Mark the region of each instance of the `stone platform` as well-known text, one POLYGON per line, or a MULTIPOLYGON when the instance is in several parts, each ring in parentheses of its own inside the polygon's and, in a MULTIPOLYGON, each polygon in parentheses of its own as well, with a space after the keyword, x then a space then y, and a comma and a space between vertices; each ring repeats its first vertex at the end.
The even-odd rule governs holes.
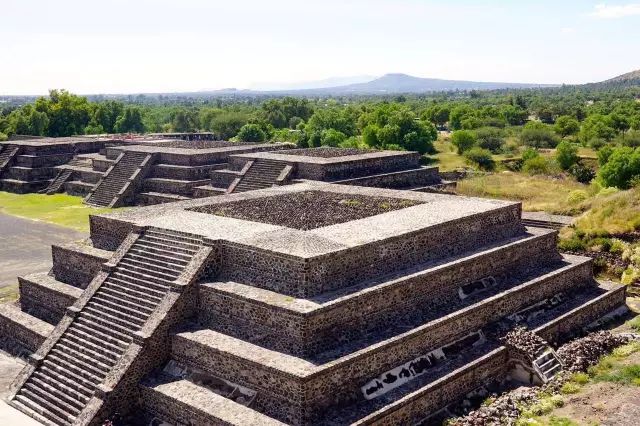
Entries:
POLYGON ((12 388, 10 404, 46 424, 100 424, 117 412, 125 416, 124 424, 185 424, 278 425, 415 424, 490 382, 501 382, 517 367, 544 381, 550 375, 501 344, 500 337, 517 326, 525 326, 553 345, 577 335, 599 318, 624 305, 625 289, 593 280, 591 259, 557 253, 555 230, 524 227, 520 203, 307 181, 298 184, 157 205, 91 217, 91 243, 54 248, 53 272, 22 277, 20 304, 0 311, 0 331, 36 351, 12 388), (298 205, 301 199, 309 206, 308 212, 298 205))

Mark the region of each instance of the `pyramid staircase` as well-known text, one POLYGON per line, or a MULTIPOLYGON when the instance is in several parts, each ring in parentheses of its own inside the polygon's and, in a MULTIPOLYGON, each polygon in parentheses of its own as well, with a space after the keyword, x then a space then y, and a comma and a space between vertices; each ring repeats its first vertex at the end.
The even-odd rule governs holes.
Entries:
POLYGON ((555 351, 552 348, 548 347, 543 350, 541 354, 533 360, 533 366, 543 383, 547 383, 550 380, 563 369, 561 361, 555 351))
POLYGON ((62 169, 57 175, 51 182, 49 186, 40 192, 45 194, 50 195, 57 193, 61 190, 63 185, 70 179, 73 173, 73 170, 67 169, 62 169))
POLYGON ((243 175, 234 181, 227 192, 232 193, 236 193, 268 188, 272 186, 280 184, 282 174, 286 175, 289 167, 286 163, 271 160, 261 159, 257 159, 250 162, 249 166, 243 175))
POLYGON ((86 203, 91 205, 105 207, 118 207, 124 205, 128 190, 133 189, 131 185, 137 183, 141 184, 144 177, 144 172, 151 163, 152 155, 147 153, 124 151, 118 158, 91 192, 86 199, 86 203))
POLYGON ((196 237, 153 228, 149 228, 141 234, 130 234, 111 261, 110 271, 99 274, 34 356, 14 385, 17 391, 11 399, 11 405, 45 424, 57 425, 87 424, 88 420, 96 416, 89 401, 94 400, 110 376, 127 374, 132 364, 137 352, 131 352, 142 330, 159 324, 170 311, 163 312, 161 319, 153 318, 179 288, 194 281, 211 248, 202 246, 202 241, 196 237))
POLYGON ((13 145, 8 144, 6 145, 0 145, 0 176, 10 164, 18 152, 20 147, 13 145))

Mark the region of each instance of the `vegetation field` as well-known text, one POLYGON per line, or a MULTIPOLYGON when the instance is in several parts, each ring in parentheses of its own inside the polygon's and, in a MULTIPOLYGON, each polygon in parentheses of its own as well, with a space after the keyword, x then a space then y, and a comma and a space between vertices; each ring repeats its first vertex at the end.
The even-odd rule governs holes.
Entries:
POLYGON ((54 224, 82 231, 89 231, 89 225, 88 217, 92 214, 104 213, 112 210, 107 208, 94 208, 84 205, 81 197, 70 196, 65 194, 46 195, 40 194, 16 194, 4 192, 0 192, 0 213, 11 215, 54 224))
POLYGON ((457 192, 462 195, 522 201, 524 211, 543 211, 556 214, 567 214, 576 213, 580 203, 571 195, 578 191, 588 191, 588 186, 566 178, 559 178, 541 175, 531 176, 520 173, 506 171, 467 179, 458 182, 457 192))

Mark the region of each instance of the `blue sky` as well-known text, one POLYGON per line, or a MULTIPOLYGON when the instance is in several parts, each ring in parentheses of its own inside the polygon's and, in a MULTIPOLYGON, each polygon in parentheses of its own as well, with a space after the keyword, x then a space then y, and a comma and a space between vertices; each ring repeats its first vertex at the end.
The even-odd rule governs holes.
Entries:
POLYGON ((380 75, 393 71, 424 77, 493 81, 550 83, 577 83, 597 81, 640 68, 640 2, 564 1, 517 1, 333 0, 311 1, 293 0, 169 0, 1 0, 0 5, 0 94, 45 94, 49 88, 66 88, 77 93, 117 93, 200 90, 204 88, 255 87, 258 82, 287 83, 357 75, 380 75))

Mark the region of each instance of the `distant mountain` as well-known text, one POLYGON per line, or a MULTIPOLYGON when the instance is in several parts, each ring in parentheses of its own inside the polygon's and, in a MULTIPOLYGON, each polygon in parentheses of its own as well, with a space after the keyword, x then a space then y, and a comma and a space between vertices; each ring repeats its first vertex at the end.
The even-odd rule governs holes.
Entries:
POLYGON ((373 80, 377 77, 369 75, 358 75, 360 76, 333 77, 315 81, 311 81, 288 83, 260 82, 252 84, 249 88, 249 90, 260 91, 272 91, 295 90, 321 89, 368 82, 373 80))
POLYGON ((373 80, 369 82, 330 88, 324 90, 340 93, 370 93, 374 94, 389 93, 417 93, 462 90, 491 90, 513 88, 555 87, 555 85, 544 84, 489 82, 482 82, 455 80, 449 80, 429 78, 421 78, 399 73, 392 73, 373 80))
POLYGON ((640 70, 636 70, 613 78, 605 81, 602 83, 629 83, 633 85, 640 84, 640 70))

